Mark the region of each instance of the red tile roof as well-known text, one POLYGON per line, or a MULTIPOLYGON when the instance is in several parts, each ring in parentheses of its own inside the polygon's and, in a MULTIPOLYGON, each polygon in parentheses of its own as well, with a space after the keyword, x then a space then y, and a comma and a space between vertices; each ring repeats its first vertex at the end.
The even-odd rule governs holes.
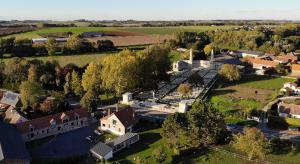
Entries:
POLYGON ((292 71, 300 71, 300 64, 292 64, 292 71))
POLYGON ((247 61, 253 64, 258 64, 267 66, 272 67, 276 67, 279 63, 280 62, 266 60, 255 58, 248 58, 247 61))
POLYGON ((26 133, 29 132, 30 128, 28 127, 33 126, 35 130, 38 129, 43 129, 51 126, 50 125, 51 120, 55 120, 57 125, 61 124, 62 122, 61 116, 63 115, 67 115, 69 118, 69 120, 75 120, 76 116, 76 114, 81 118, 89 117, 89 115, 86 109, 82 108, 77 108, 79 109, 76 109, 68 111, 62 113, 58 113, 56 114, 43 117, 27 121, 16 125, 18 130, 22 133, 26 133))
POLYGON ((276 59, 282 61, 283 62, 287 62, 291 61, 292 62, 296 62, 298 60, 298 56, 293 55, 289 54, 287 55, 285 55, 277 56, 276 59))
POLYGON ((123 108, 125 109, 120 109, 120 110, 110 115, 106 115, 108 116, 102 118, 101 120, 105 120, 112 116, 113 115, 115 115, 125 127, 126 128, 131 126, 135 124, 139 121, 139 117, 137 116, 132 108, 123 108))
POLYGON ((279 104, 279 112, 283 113, 296 115, 300 115, 300 105, 293 104, 289 104, 282 102, 279 104))

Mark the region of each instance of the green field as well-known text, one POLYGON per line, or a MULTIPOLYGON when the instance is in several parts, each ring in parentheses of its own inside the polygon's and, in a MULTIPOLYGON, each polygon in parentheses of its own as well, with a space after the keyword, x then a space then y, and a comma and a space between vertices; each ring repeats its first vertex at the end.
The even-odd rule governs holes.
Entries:
POLYGON ((119 28, 120 30, 125 31, 142 33, 147 34, 173 34, 179 32, 202 32, 212 30, 223 29, 227 29, 235 27, 233 26, 180 26, 176 27, 137 27, 123 28, 119 28))
POLYGON ((34 31, 18 34, 12 35, 10 36, 14 36, 18 38, 38 38, 42 37, 39 35, 43 34, 60 33, 67 32, 71 32, 75 34, 80 34, 84 32, 99 31, 116 31, 118 30, 114 28, 104 27, 56 27, 54 28, 47 28, 34 31))
POLYGON ((293 82, 296 80, 288 78, 284 78, 276 77, 276 78, 264 76, 256 76, 254 77, 250 77, 252 78, 250 82, 248 79, 246 79, 241 81, 241 86, 250 87, 250 88, 259 89, 268 89, 277 90, 283 87, 283 84, 287 82, 293 82))
MULTIPOLYGON (((72 55, 51 56, 35 57, 25 57, 25 59, 32 60, 52 61, 54 60, 58 61, 58 63, 62 66, 64 66, 68 64, 76 64, 76 65, 81 67, 86 65, 94 61, 100 60, 103 56, 110 55, 108 54, 103 53, 101 54, 90 54, 72 55)), ((5 59, 2 59, 4 62, 5 63, 12 59, 13 58, 9 58, 5 59)))
POLYGON ((222 29, 226 29, 234 27, 235 26, 183 26, 179 26, 175 27, 59 27, 40 29, 35 31, 18 34, 12 35, 10 36, 14 36, 18 38, 40 38, 42 34, 60 33, 67 32, 71 32, 77 34, 84 33, 82 32, 101 31, 116 31, 129 32, 133 32, 145 34, 173 34, 177 32, 181 32, 185 31, 190 32, 201 32, 211 30, 222 29))

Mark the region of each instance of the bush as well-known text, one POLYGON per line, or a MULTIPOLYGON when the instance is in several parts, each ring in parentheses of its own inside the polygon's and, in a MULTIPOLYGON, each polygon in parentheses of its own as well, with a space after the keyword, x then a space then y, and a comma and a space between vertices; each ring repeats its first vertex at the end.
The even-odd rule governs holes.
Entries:
POLYGON ((273 154, 274 153, 278 153, 287 152, 292 150, 292 146, 293 146, 291 141, 289 140, 282 139, 278 138, 274 138, 269 142, 271 142, 271 146, 273 154))
POLYGON ((268 125, 267 123, 268 127, 275 129, 286 130, 287 130, 289 125, 288 124, 284 118, 275 116, 269 116, 268 119, 268 125))

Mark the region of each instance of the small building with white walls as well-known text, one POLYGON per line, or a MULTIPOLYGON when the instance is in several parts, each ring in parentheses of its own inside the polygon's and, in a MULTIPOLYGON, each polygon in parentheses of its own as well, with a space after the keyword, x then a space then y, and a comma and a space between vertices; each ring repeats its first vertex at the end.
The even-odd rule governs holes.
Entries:
POLYGON ((178 111, 176 112, 182 113, 186 113, 188 109, 188 101, 186 100, 184 100, 179 103, 178 111))
POLYGON ((128 92, 122 95, 122 104, 129 105, 132 100, 133 100, 133 95, 132 97, 133 94, 129 92, 128 92))

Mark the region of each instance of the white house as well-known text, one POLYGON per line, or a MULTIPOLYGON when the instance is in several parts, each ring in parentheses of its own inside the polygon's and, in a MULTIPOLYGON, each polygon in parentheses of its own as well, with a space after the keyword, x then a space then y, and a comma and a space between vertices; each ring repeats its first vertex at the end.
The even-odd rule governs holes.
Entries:
POLYGON ((288 117, 300 119, 300 105, 293 104, 289 104, 282 102, 278 104, 278 112, 280 117, 288 117))
POLYGON ((300 94, 300 88, 296 83, 288 82, 289 83, 285 83, 282 89, 281 90, 281 91, 286 92, 288 91, 293 93, 294 94, 300 94))

